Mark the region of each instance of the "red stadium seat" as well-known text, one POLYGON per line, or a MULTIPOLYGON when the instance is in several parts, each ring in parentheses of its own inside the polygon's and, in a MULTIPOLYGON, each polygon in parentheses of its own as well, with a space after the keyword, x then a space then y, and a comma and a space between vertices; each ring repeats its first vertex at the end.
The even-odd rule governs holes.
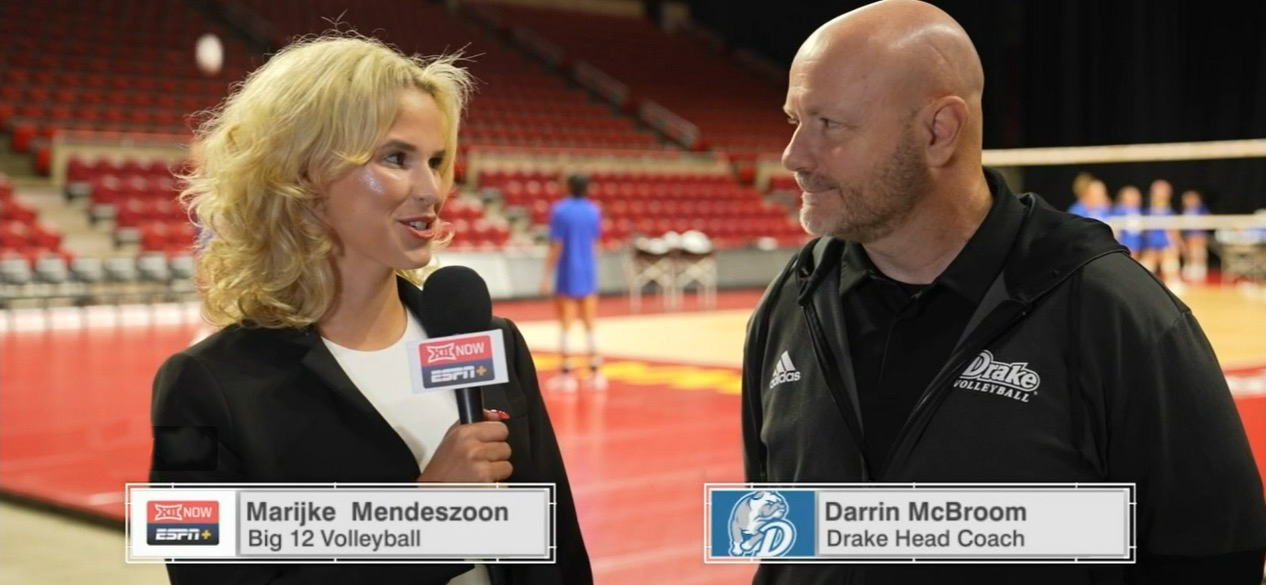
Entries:
POLYGON ((21 203, 15 199, 7 199, 0 203, 0 213, 6 220, 29 224, 34 221, 36 214, 34 210, 21 203))
POLYGON ((93 167, 79 157, 71 157, 67 162, 66 172, 67 174, 67 181, 71 182, 88 181, 92 176, 93 167))
POLYGON ((52 147, 46 142, 41 142, 35 149, 35 156, 33 162, 35 170, 41 176, 50 176, 52 153, 52 147))
POLYGON ((28 241, 26 225, 20 222, 4 220, 0 222, 0 249, 7 250, 15 250, 26 247, 28 241))
POLYGON ((30 151, 32 141, 36 138, 37 128, 36 124, 29 122, 18 122, 14 124, 10 141, 12 150, 21 153, 26 153, 30 151))
POLYGON ((141 250, 145 252, 156 251, 165 251, 168 246, 168 234, 166 225, 162 223, 153 222, 149 223, 145 223, 140 226, 140 244, 141 250))
POLYGON ((105 174, 99 170, 92 181, 90 201, 97 204, 113 204, 120 199, 123 189, 121 181, 116 175, 110 174, 105 174))

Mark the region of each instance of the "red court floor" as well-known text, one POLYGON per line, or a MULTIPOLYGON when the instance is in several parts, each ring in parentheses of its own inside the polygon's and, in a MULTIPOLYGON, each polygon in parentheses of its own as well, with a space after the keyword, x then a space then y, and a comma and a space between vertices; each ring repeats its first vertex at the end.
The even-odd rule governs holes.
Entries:
MULTIPOLYGON (((575 490, 580 517, 599 585, 698 584, 746 583, 751 568, 703 564, 702 484, 742 481, 738 396, 728 392, 682 389, 654 375, 612 376, 609 392, 546 396, 575 490)), ((186 345, 196 330, 193 323, 185 325, 96 328, 0 334, 0 490, 99 517, 122 519, 122 484, 145 481, 150 441, 148 414, 151 378, 162 359, 186 345)), ((1266 392, 1262 388, 1266 367, 1227 370, 1238 386, 1249 390, 1236 397, 1261 469, 1266 469, 1266 392)), ((550 305, 539 302, 498 303, 494 311, 521 322, 552 317, 550 305)), ((721 308, 751 308, 760 291, 721 294, 721 308)), ((603 300, 601 315, 628 314, 624 298, 603 300)), ((625 370, 653 371, 657 367, 681 368, 679 364, 660 364, 612 356, 607 364, 636 361, 644 366, 625 370)), ((543 379, 557 364, 556 355, 538 355, 543 379)))

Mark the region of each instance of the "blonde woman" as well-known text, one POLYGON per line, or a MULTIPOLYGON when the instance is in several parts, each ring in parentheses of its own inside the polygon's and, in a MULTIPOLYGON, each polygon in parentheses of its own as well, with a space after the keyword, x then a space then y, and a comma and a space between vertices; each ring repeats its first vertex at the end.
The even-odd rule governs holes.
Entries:
POLYGON ((412 391, 404 346, 426 337, 418 316, 446 307, 424 305, 418 287, 420 273, 449 235, 439 214, 451 186, 459 122, 471 81, 451 57, 431 60, 404 56, 374 40, 343 34, 300 41, 280 51, 241 85, 199 131, 200 150, 183 195, 211 236, 197 256, 204 316, 221 330, 167 360, 155 376, 152 412, 155 435, 151 482, 552 482, 557 484, 556 565, 331 565, 168 565, 172 583, 234 583, 581 584, 593 582, 566 474, 523 337, 510 321, 493 319, 506 335, 510 382, 485 388, 486 421, 460 425, 453 393, 412 391))

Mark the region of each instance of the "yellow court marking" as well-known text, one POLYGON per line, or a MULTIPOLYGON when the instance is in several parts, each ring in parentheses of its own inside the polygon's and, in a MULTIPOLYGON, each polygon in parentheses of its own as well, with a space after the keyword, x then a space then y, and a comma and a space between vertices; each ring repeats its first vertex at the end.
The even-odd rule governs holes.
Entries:
MULTIPOLYGON (((601 354, 653 361, 740 369, 746 322, 751 314, 751 310, 721 310, 715 311, 599 317, 597 324, 597 343, 601 354)), ((519 323, 519 327, 529 346, 535 351, 559 352, 560 347, 559 324, 553 320, 519 323)), ((578 323, 573 328, 569 343, 570 350, 574 355, 588 351, 586 339, 578 323)))
MULTIPOLYGON (((635 360, 613 359, 603 362, 602 371, 609 381, 638 386, 662 386, 677 390, 695 391, 710 390, 726 394, 738 395, 741 390, 741 374, 737 369, 673 364, 656 364, 635 360)), ((561 357, 555 354, 534 354, 534 360, 539 370, 557 370, 561 364, 561 357)), ((572 356, 572 369, 580 376, 588 375, 584 357, 572 356)))
MULTIPOLYGON (((600 317, 597 324, 599 350, 603 354, 620 357, 608 359, 603 371, 609 379, 635 385, 663 385, 682 390, 711 390, 732 394, 739 394, 742 351, 746 323, 751 314, 751 310, 722 310, 705 312, 665 313, 600 317)), ((1223 366, 1231 370, 1238 366, 1259 364, 1266 360, 1266 301, 1250 299, 1233 287, 1190 287, 1179 295, 1183 302, 1192 308, 1223 366)), ((518 323, 540 368, 549 370, 558 369, 559 327, 555 320, 518 323)), ((569 344, 574 354, 573 370, 584 373, 586 342, 577 324, 569 344)))

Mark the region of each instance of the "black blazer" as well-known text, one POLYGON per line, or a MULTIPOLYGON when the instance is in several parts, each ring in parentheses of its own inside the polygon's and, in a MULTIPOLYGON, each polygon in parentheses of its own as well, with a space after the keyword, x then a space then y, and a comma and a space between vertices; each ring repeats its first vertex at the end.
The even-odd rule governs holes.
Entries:
MULTIPOLYGON (((264 329, 232 325, 166 360, 154 380, 151 418, 155 429, 150 482, 414 482, 421 472, 410 449, 345 374, 314 329, 264 329)), ((485 408, 507 411, 513 473, 508 482, 556 482, 556 565, 487 565, 494 585, 591 585, 591 568, 577 520, 574 503, 560 451, 541 396, 534 365, 522 335, 511 321, 495 317, 492 324, 505 332, 510 382, 483 389, 485 408)), ((352 583, 441 585, 472 565, 428 565, 168 564, 172 584, 348 584, 352 583)), ((428 311, 445 310, 442 306, 423 306, 421 291, 401 278, 398 293, 410 311, 419 318, 428 311)))

